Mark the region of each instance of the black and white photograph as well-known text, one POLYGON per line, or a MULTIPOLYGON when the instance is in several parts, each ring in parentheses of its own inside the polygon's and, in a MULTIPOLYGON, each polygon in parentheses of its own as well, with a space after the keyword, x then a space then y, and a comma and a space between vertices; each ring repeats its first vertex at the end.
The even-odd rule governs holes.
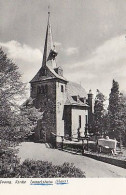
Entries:
MULTIPOLYGON (((32 180, 31 185, 45 185, 43 178, 64 178, 57 180, 56 184, 63 185, 68 184, 67 178, 79 178, 83 179, 92 178, 126 178, 126 0, 17 0, 0 0, 0 183, 4 182, 3 178, 40 178, 37 180, 32 180)), ((53 184, 47 182, 46 185, 51 185, 53 184)))

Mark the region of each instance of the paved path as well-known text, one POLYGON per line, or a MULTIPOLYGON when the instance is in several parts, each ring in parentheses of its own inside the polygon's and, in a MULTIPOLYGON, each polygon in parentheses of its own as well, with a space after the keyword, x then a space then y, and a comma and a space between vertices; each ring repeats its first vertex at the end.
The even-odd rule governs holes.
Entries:
POLYGON ((112 165, 102 162, 83 156, 71 154, 66 152, 55 149, 51 149, 46 147, 45 144, 34 143, 30 142, 23 142, 19 147, 19 152, 18 154, 21 159, 21 161, 24 161, 25 159, 29 159, 47 161, 51 162, 55 165, 60 165, 64 163, 65 162, 74 163, 75 166, 79 168, 83 171, 85 172, 87 178, 96 178, 100 177, 104 178, 122 177, 126 177, 126 169, 125 169, 112 165))

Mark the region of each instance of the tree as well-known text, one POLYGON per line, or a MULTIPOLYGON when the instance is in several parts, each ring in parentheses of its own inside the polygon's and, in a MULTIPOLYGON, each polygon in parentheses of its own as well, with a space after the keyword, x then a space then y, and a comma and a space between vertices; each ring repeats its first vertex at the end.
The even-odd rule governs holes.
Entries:
POLYGON ((0 139, 9 140, 9 141, 13 141, 20 137, 21 138, 25 137, 25 136, 33 130, 37 123, 38 119, 42 118, 42 113, 37 110, 37 109, 32 106, 34 105, 30 105, 30 101, 32 102, 33 100, 28 100, 26 105, 20 106, 19 103, 22 98, 25 97, 26 88, 25 84, 21 81, 21 75, 19 71, 17 66, 11 61, 3 51, 0 47, 0 117, 0 139))
POLYGON ((14 135, 18 138, 16 139, 20 138, 22 140, 30 135, 32 135, 33 134, 39 120, 42 120, 43 116, 43 112, 40 111, 40 109, 36 109, 33 104, 33 100, 34 99, 30 98, 21 106, 20 107, 20 113, 18 113, 15 123, 16 131, 16 135, 14 135))
POLYGON ((121 93, 120 92, 119 97, 118 110, 116 114, 115 115, 115 124, 116 128, 114 130, 114 136, 119 142, 120 140, 120 144, 122 144, 122 142, 125 146, 126 142, 126 97, 121 93))
POLYGON ((18 108, 17 104, 17 100, 19 101, 20 98, 24 95, 25 91, 25 86, 21 81, 21 75, 18 70, 18 68, 11 60, 7 58, 7 56, 0 47, 0 117, 1 115, 0 124, 0 129, 4 127, 8 127, 8 125, 11 129, 11 123, 14 117, 14 115, 18 108))
POLYGON ((19 165, 18 158, 17 160, 16 154, 15 156, 16 150, 12 147, 8 147, 11 146, 16 146, 18 142, 19 141, 23 141, 29 134, 33 133, 33 131, 37 124, 37 121, 42 118, 42 113, 30 104, 30 102, 34 101, 31 99, 27 100, 26 103, 21 106, 19 105, 20 99, 21 101, 23 97, 25 97, 26 88, 24 84, 21 80, 21 75, 19 71, 17 66, 11 61, 3 51, 0 47, 0 175, 7 177, 9 172, 9 176, 14 176, 15 169, 17 164, 19 165))
POLYGON ((97 89, 97 94, 95 99, 94 110, 94 128, 96 133, 101 135, 103 134, 104 126, 104 117, 105 113, 104 104, 105 100, 106 100, 104 95, 97 89))
POLYGON ((119 86, 118 82, 117 82, 114 80, 113 79, 112 85, 111 92, 109 96, 109 104, 108 108, 109 122, 109 134, 112 138, 113 137, 115 136, 115 132, 116 132, 119 126, 118 127, 118 123, 117 120, 118 122, 119 110, 119 105, 120 101, 119 92, 119 86))

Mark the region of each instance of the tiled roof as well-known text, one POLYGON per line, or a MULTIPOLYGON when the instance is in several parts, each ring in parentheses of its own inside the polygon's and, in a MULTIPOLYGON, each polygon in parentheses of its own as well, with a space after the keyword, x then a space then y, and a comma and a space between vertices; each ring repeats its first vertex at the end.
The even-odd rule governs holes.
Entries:
POLYGON ((71 82, 68 82, 67 85, 67 99, 65 105, 71 105, 88 107, 89 106, 85 103, 87 102, 83 102, 79 99, 81 98, 85 98, 85 99, 87 98, 87 94, 84 88, 79 84, 71 82), (77 98, 78 96, 77 101, 73 98, 73 96, 77 96, 77 98))
POLYGON ((48 75, 46 76, 40 76, 41 67, 40 69, 34 77, 30 82, 34 82, 43 81, 51 79, 55 79, 56 78, 60 79, 64 81, 67 81, 64 77, 57 74, 53 69, 48 66, 46 66, 46 68, 48 71, 48 75))
POLYGON ((67 87, 67 91, 70 96, 74 96, 79 95, 81 97, 87 97, 87 95, 86 91, 80 84, 76 83, 70 81, 69 83, 68 81, 67 87))

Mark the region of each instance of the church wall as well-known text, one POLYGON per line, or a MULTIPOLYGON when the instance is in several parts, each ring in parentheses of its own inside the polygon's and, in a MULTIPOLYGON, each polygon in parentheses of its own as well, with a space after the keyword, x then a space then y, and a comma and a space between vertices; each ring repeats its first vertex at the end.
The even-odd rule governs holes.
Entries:
POLYGON ((45 137, 44 139, 50 140, 51 132, 55 133, 56 135, 56 82, 54 81, 43 81, 45 82, 38 83, 34 83, 34 88, 31 88, 35 90, 36 91, 32 91, 32 97, 35 98, 34 103, 35 107, 37 108, 41 108, 41 112, 43 112, 43 117, 41 121, 39 121, 38 125, 35 131, 35 135, 36 139, 40 139, 43 138, 44 135, 45 137), (43 94, 37 94, 37 87, 40 86, 44 86, 46 85, 48 86, 48 90, 47 93, 43 94))
MULTIPOLYGON (((64 136, 64 105, 66 101, 66 85, 62 82, 56 82, 56 123, 57 135, 62 136, 64 136)), ((57 141, 61 141, 61 138, 57 138, 57 141)))
POLYGON ((35 83, 31 83, 30 90, 30 97, 35 98, 37 95, 37 84, 35 83))
POLYGON ((65 132, 65 136, 67 136, 71 137, 71 119, 72 121, 71 116, 71 106, 65 106, 64 109, 64 126, 65 132))
POLYGON ((88 117, 88 111, 86 110, 81 109, 76 107, 72 108, 72 113, 71 111, 72 117, 72 126, 71 130, 72 132, 72 136, 76 138, 78 137, 78 129, 80 125, 79 124, 79 116, 81 116, 81 125, 80 132, 80 136, 84 136, 85 129, 86 119, 86 114, 88 117))

